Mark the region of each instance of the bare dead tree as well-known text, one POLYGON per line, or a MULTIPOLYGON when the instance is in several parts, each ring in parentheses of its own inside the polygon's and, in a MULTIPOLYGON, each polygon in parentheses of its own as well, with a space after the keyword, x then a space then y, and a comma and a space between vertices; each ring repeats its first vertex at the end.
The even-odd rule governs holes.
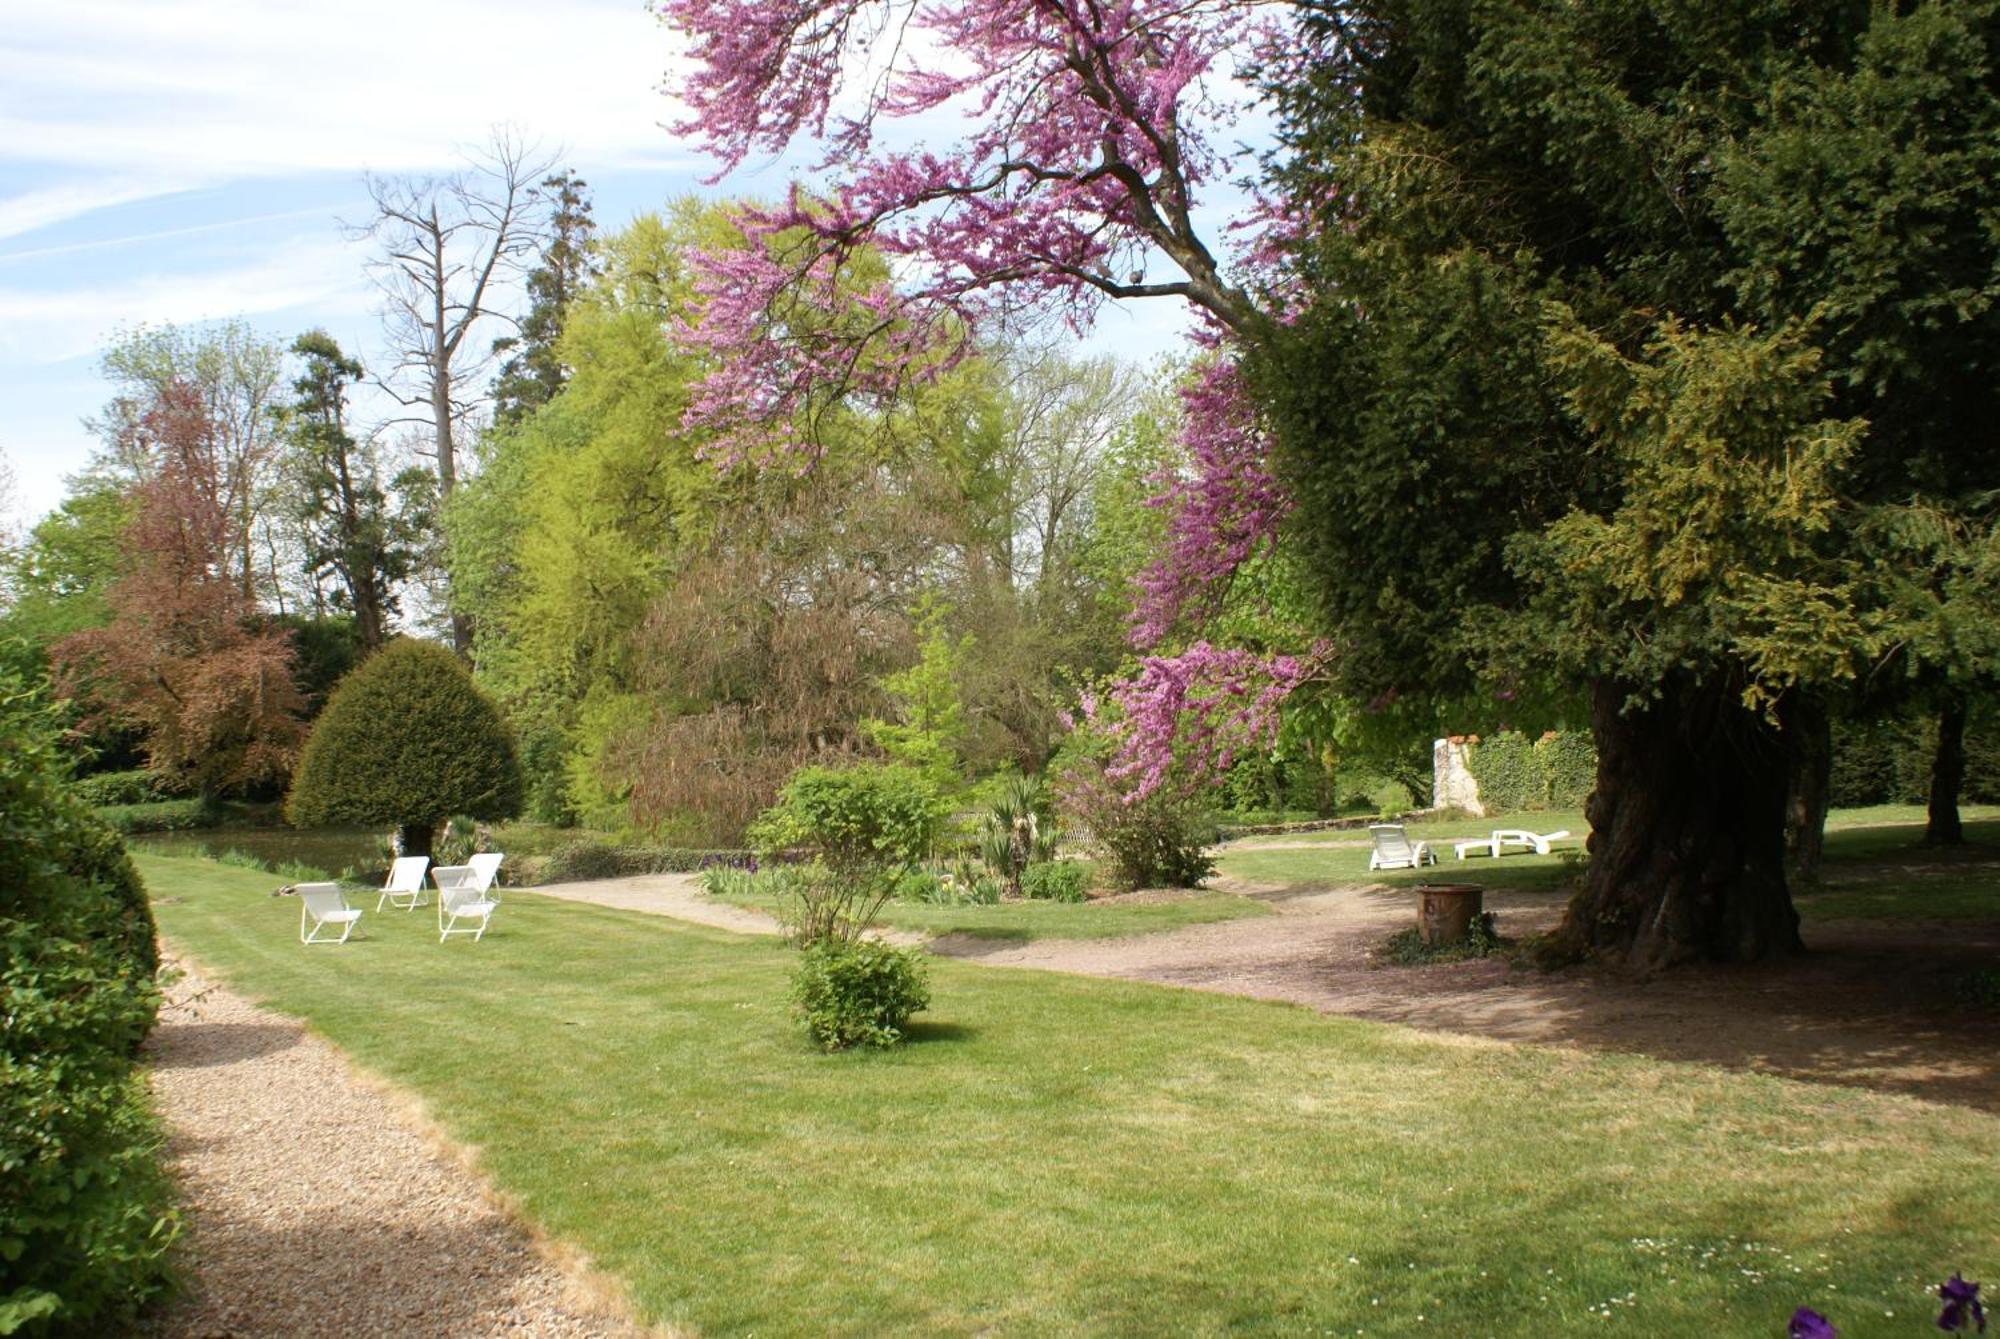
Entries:
MULTIPOLYGON (((374 213, 368 223, 349 227, 349 236, 375 244, 370 272, 383 298, 383 323, 389 356, 378 384, 429 429, 440 498, 450 495, 458 477, 458 432, 482 405, 494 341, 473 335, 479 326, 511 319, 494 304, 540 245, 544 212, 540 185, 555 163, 509 129, 496 128, 487 144, 467 155, 465 168, 445 176, 366 178, 374 213)), ((462 617, 453 616, 453 640, 462 654, 468 647, 470 630, 462 617)))
POLYGON ((421 409, 431 429, 441 493, 449 493, 456 480, 456 431, 479 405, 493 341, 469 337, 482 322, 510 320, 493 305, 508 283, 540 248, 543 213, 540 184, 555 163, 507 129, 496 129, 487 145, 469 154, 464 169, 441 177, 367 177, 374 214, 368 224, 349 227, 349 236, 372 241, 378 249, 370 270, 382 294, 384 329, 391 357, 380 383, 401 405, 421 409))

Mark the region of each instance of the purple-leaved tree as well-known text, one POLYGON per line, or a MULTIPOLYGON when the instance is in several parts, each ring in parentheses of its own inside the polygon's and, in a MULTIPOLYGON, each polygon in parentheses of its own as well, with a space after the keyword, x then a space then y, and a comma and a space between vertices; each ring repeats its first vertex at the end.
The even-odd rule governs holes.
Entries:
MULTIPOLYGON (((1303 48, 1283 5, 1205 0, 658 0, 658 13, 689 40, 694 69, 678 90, 687 112, 676 129, 703 142, 729 171, 751 155, 818 145, 827 185, 739 218, 758 245, 697 258, 703 315, 682 337, 713 358, 687 414, 729 461, 815 453, 814 431, 827 405, 890 396, 909 378, 934 375, 964 354, 974 333, 1031 315, 1085 328, 1106 299, 1179 298, 1200 311, 1203 360, 1182 395, 1187 474, 1164 482, 1159 504, 1170 510, 1169 544, 1136 593, 1132 640, 1144 652, 1214 609, 1236 568, 1272 543, 1287 505, 1236 370, 1233 346, 1282 314, 1275 289, 1262 279, 1289 212, 1281 202, 1259 204, 1232 255, 1202 230, 1200 196, 1250 172, 1255 151, 1228 138, 1255 100, 1232 62, 1267 55, 1295 61, 1303 48), (964 132, 946 148, 914 147, 893 123, 959 115, 964 132), (834 276, 864 247, 889 261, 875 286, 838 295, 834 276), (843 320, 799 322, 787 318, 803 301, 843 307, 843 320)), ((1277 704, 1311 672, 1309 662, 1194 642, 1177 654, 1148 656, 1140 676, 1114 693, 1124 723, 1118 773, 1140 796, 1163 784, 1170 756, 1202 776, 1275 728, 1277 704)))

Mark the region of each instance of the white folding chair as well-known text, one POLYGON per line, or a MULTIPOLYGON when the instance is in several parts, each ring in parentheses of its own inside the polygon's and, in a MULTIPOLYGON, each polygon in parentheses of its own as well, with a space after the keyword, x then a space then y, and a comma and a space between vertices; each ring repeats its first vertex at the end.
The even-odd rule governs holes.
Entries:
POLYGON ((364 913, 359 909, 349 908, 339 884, 332 882, 300 883, 295 890, 301 905, 300 937, 303 944, 345 942, 364 913), (322 936, 322 931, 338 925, 341 929, 338 939, 322 936))
POLYGON ((378 900, 378 913, 386 900, 400 909, 409 910, 421 905, 428 899, 424 879, 430 863, 428 856, 408 856, 395 859, 378 900))
POLYGON ((471 933, 476 941, 482 938, 497 904, 480 890, 478 871, 468 865, 434 867, 431 873, 438 892, 438 918, 441 944, 451 933, 471 933), (461 920, 477 924, 458 925, 461 920))
POLYGON ((505 855, 501 852, 487 852, 472 855, 466 864, 477 873, 479 879, 478 890, 497 905, 501 899, 498 892, 497 874, 505 855))
POLYGON ((1370 826, 1369 831, 1374 841, 1369 863, 1369 870, 1415 868, 1423 864, 1436 864, 1436 856, 1423 841, 1411 843, 1402 825, 1382 824, 1370 826))

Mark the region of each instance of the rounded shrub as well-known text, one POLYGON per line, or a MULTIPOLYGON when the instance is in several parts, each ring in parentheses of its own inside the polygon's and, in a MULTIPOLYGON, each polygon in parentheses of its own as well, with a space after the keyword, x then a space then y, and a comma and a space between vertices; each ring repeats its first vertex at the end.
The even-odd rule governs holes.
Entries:
POLYGON ((387 824, 398 827, 406 854, 429 854, 435 828, 454 814, 489 822, 516 816, 522 805, 522 778, 512 734, 495 705, 478 689, 459 660, 443 646, 400 638, 352 671, 337 686, 314 727, 295 770, 286 816, 298 827, 387 824))
POLYGON ((897 949, 873 939, 849 941, 821 940, 805 945, 795 972, 793 990, 794 1012, 818 1047, 830 1052, 861 1045, 886 1048, 902 1041, 908 1018, 929 1005, 928 973, 918 951, 897 949))

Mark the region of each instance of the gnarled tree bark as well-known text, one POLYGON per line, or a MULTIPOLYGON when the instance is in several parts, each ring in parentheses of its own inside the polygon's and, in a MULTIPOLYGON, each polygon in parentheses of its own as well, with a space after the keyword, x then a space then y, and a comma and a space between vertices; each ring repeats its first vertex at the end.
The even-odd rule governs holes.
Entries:
POLYGON ((1784 870, 1784 832, 1789 768, 1778 729, 1742 706, 1734 689, 1725 683, 1672 682, 1648 705, 1622 711, 1629 688, 1602 680, 1593 686, 1593 729, 1598 755, 1597 785, 1588 806, 1590 864, 1559 933, 1570 944, 1647 970, 1689 961, 1747 961, 1790 955, 1802 949, 1784 870))

